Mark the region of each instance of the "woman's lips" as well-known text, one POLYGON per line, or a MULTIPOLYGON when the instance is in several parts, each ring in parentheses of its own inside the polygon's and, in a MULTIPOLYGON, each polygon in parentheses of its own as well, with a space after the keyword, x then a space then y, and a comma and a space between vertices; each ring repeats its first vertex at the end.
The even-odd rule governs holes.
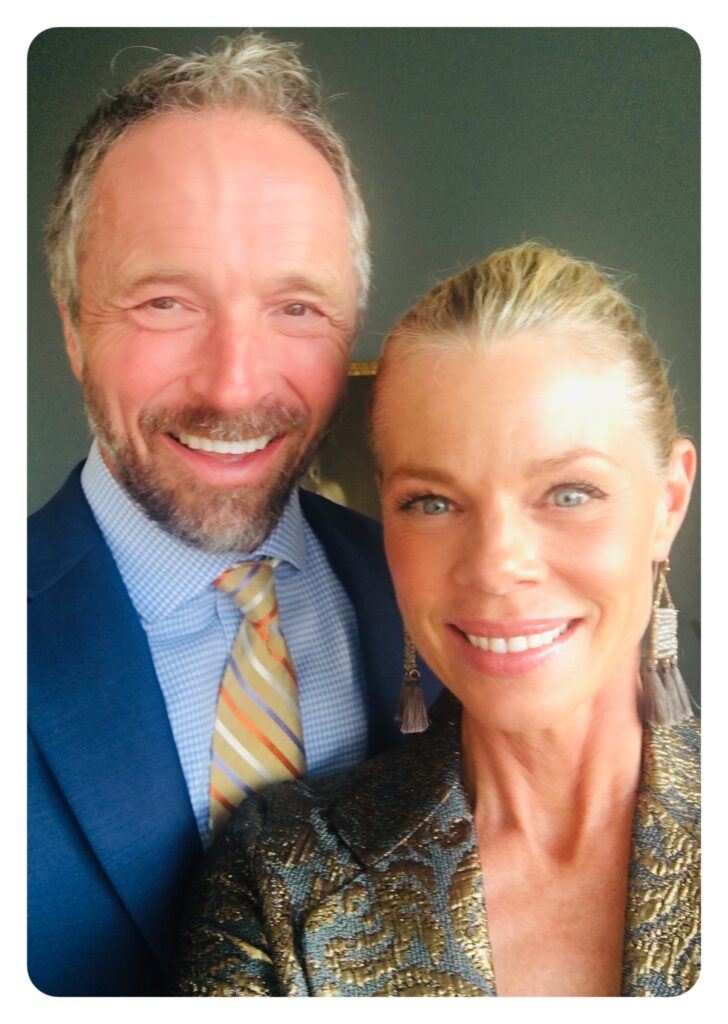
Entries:
POLYGON ((557 619, 527 620, 500 622, 465 621, 449 624, 448 629, 470 664, 485 674, 503 677, 517 676, 530 672, 558 653, 574 634, 580 623, 580 619, 561 618, 557 619))
POLYGON ((552 628, 539 627, 538 631, 531 632, 525 631, 515 634, 500 630, 493 631, 490 635, 479 635, 466 632, 467 637, 471 644, 482 650, 488 650, 498 653, 515 653, 548 645, 565 632, 569 624, 568 620, 552 628))

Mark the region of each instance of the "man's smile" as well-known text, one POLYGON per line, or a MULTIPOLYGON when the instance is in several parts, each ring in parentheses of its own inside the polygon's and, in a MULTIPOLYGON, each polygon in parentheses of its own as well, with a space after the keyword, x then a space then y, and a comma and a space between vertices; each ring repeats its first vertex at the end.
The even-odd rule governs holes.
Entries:
POLYGON ((224 456, 236 457, 258 451, 266 447, 273 440, 273 435, 265 435, 237 441, 219 440, 203 436, 184 433, 170 436, 189 449, 224 456))

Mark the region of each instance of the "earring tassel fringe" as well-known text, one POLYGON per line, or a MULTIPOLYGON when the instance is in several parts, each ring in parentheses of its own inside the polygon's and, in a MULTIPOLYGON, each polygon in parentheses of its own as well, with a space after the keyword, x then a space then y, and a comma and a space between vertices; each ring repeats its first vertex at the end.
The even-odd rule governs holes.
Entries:
POLYGON ((646 722, 655 725, 673 725, 693 716, 690 695, 677 665, 678 649, 678 613, 672 601, 667 583, 669 560, 656 565, 652 613, 650 622, 648 648, 640 669, 643 700, 643 717, 646 722))

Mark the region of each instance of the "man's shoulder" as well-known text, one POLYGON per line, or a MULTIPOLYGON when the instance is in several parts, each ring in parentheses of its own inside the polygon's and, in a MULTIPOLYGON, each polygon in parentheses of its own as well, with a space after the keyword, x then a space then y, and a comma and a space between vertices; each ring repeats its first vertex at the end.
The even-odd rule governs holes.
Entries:
POLYGON ((307 521, 324 545, 329 536, 333 535, 355 545, 362 545, 382 548, 382 527, 378 521, 353 509, 348 508, 312 492, 300 489, 299 493, 302 511, 307 521))
POLYGON ((43 506, 28 518, 28 586, 30 595, 34 596, 64 575, 92 548, 102 542, 102 537, 82 489, 80 478, 82 463, 74 469, 58 492, 43 506))
POLYGON ((354 603, 362 602, 369 615, 375 600, 373 595, 378 594, 382 601, 394 601, 390 577, 385 558, 381 524, 372 518, 312 493, 301 490, 299 494, 302 512, 335 573, 354 603))

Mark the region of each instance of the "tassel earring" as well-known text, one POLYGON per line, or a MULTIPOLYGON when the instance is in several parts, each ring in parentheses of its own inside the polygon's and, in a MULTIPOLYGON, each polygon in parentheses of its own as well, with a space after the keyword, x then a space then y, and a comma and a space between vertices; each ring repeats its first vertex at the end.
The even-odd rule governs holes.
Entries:
POLYGON ((401 722, 401 733, 406 734, 426 731, 430 722, 422 691, 420 671, 417 667, 415 647, 410 637, 406 631, 404 637, 404 675, 400 692, 400 704, 394 720, 401 722))
POLYGON ((677 664, 678 647, 677 628, 677 610, 672 601, 667 584, 667 575, 669 571, 669 560, 657 564, 652 612, 648 633, 648 649, 640 670, 643 699, 643 717, 647 723, 655 725, 673 725, 693 715, 689 694, 677 664))

